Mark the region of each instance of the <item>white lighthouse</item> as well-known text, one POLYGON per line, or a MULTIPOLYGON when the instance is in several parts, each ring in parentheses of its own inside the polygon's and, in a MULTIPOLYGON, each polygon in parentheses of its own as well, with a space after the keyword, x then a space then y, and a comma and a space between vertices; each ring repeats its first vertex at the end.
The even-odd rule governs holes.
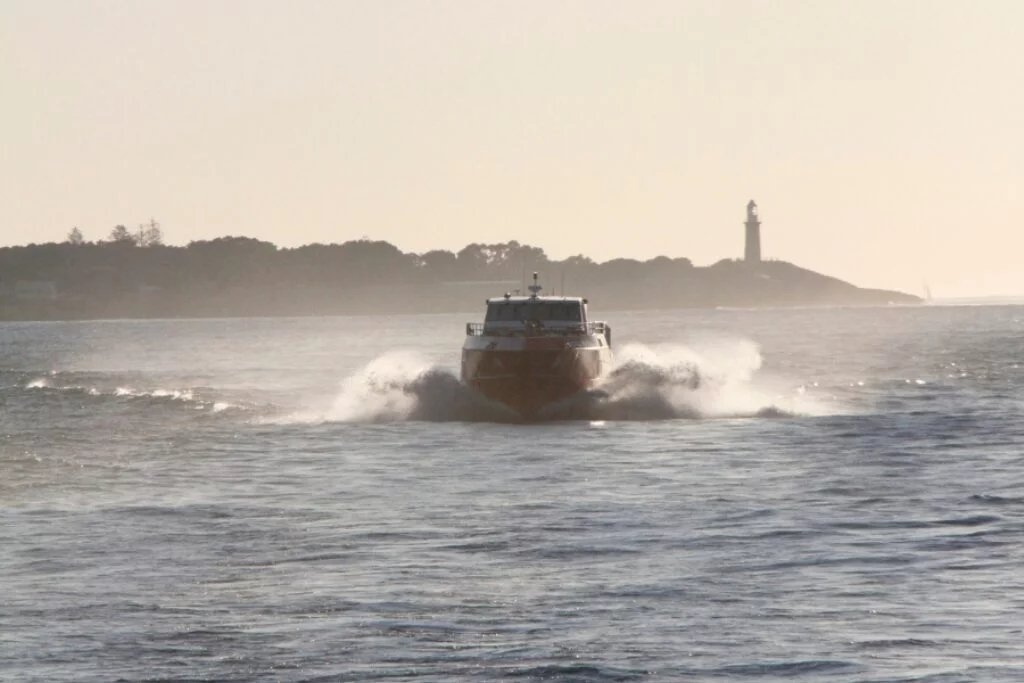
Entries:
POLYGON ((745 245, 744 260, 748 263, 761 263, 761 254, 760 223, 757 206, 754 200, 750 200, 747 205, 747 219, 745 223, 745 245))

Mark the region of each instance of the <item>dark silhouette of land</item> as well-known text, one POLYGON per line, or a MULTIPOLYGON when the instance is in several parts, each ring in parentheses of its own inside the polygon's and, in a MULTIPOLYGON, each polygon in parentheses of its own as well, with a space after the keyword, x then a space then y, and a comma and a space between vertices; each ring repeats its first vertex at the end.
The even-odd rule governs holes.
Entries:
POLYGON ((892 291, 866 289, 780 261, 749 263, 727 259, 707 267, 695 267, 687 258, 619 259, 598 263, 582 255, 552 262, 541 249, 513 241, 501 244, 470 244, 457 253, 440 250, 419 254, 405 253, 385 241, 358 240, 339 244, 315 244, 289 249, 248 237, 229 237, 194 242, 182 247, 162 245, 160 234, 116 232, 107 242, 86 243, 76 228, 65 242, 0 248, 0 320, 54 320, 150 317, 211 317, 461 312, 478 312, 485 298, 520 289, 528 274, 539 271, 545 294, 565 294, 586 296, 600 310, 694 307, 730 307, 915 304, 920 298, 892 291))

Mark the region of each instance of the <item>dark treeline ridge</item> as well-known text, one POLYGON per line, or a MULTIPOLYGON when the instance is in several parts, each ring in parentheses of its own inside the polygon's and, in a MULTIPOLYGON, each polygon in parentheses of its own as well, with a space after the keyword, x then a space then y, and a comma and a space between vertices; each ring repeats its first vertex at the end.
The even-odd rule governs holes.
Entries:
POLYGON ((65 242, 0 248, 0 319, 83 319, 140 317, 177 317, 477 312, 485 298, 520 289, 533 271, 539 271, 545 294, 567 294, 586 296, 600 310, 724 306, 862 305, 919 302, 917 298, 896 292, 868 290, 778 260, 752 264, 727 259, 707 267, 695 267, 687 258, 659 257, 644 261, 623 258, 597 263, 582 254, 559 261, 548 258, 542 249, 514 241, 498 244, 471 244, 456 253, 439 249, 420 254, 404 252, 388 242, 363 239, 339 244, 313 244, 296 248, 280 248, 268 242, 246 237, 225 237, 177 246, 162 245, 159 235, 149 240, 126 237, 95 243, 83 241, 78 233, 65 242))

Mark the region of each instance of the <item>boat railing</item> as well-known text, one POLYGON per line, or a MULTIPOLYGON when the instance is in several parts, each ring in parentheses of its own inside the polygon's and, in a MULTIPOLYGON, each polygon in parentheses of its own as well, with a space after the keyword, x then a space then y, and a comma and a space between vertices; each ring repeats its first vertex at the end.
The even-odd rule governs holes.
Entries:
MULTIPOLYGON (((606 333, 607 325, 604 321, 585 322, 573 322, 564 325, 560 324, 556 327, 550 327, 542 323, 538 325, 527 325, 511 327, 470 322, 466 324, 466 336, 557 336, 580 335, 601 335, 606 333)), ((557 323, 562 323, 566 321, 551 321, 557 323)))

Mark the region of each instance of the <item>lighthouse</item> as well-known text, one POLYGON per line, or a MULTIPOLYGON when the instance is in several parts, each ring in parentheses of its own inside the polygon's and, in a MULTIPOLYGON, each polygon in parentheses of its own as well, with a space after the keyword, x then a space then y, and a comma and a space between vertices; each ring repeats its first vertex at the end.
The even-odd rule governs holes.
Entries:
POLYGON ((744 262, 756 264, 761 262, 760 220, 759 219, 757 206, 754 200, 750 200, 747 205, 747 219, 745 223, 745 243, 744 262))

